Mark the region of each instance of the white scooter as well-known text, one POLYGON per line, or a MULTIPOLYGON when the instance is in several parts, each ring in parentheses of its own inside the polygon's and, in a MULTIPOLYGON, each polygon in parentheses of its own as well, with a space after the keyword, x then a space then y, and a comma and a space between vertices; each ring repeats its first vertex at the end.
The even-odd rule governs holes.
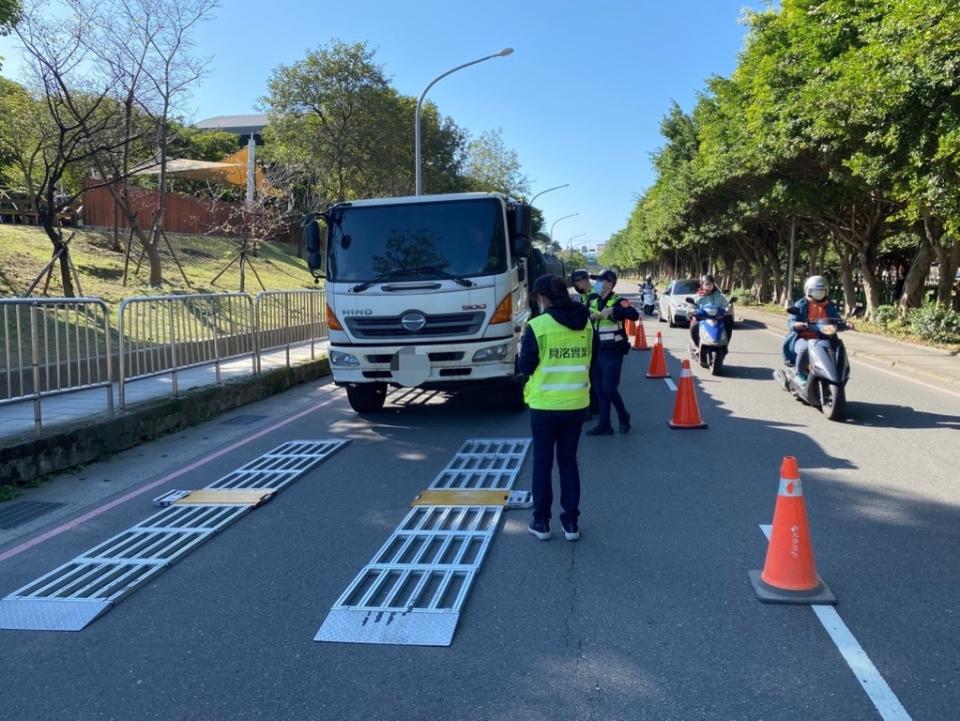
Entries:
POLYGON ((655 289, 647 288, 640 286, 641 306, 645 315, 649 316, 653 316, 656 308, 657 296, 655 289))

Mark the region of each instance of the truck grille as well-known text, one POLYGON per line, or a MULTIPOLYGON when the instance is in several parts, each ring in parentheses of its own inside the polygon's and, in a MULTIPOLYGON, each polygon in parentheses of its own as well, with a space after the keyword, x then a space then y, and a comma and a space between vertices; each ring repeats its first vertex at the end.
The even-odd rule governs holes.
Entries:
POLYGON ((402 315, 394 316, 351 317, 345 319, 349 331, 357 338, 371 339, 431 337, 439 336, 472 335, 478 332, 483 324, 484 312, 440 314, 433 315, 423 314, 426 319, 425 325, 419 331, 409 331, 404 328, 401 321, 402 315))

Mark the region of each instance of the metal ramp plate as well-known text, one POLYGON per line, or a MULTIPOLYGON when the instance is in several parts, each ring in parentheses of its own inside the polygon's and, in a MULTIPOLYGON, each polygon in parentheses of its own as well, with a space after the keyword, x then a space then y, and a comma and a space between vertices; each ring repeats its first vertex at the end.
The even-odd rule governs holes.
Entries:
POLYGON ((290 441, 259 457, 205 487, 209 489, 218 488, 244 489, 257 488, 268 488, 279 490, 310 470, 345 445, 347 441, 341 440, 324 439, 315 441, 290 441))
POLYGON ((430 487, 421 496, 435 494, 444 499, 444 504, 414 506, 394 532, 350 584, 334 605, 315 636, 314 641, 437 646, 450 646, 461 610, 499 524, 506 495, 519 473, 530 441, 526 439, 468 440, 430 487), (448 485, 468 480, 470 476, 457 476, 460 472, 490 474, 499 485, 448 485), (496 505, 467 504, 468 499, 476 494, 497 495, 500 500, 496 505))
POLYGON ((429 489, 486 489, 509 490, 513 485, 522 465, 531 441, 527 439, 472 439, 466 441, 447 466, 430 484, 429 489))
MULTIPOLYGON (((175 504, 166 507, 0 600, 0 629, 79 631, 115 604, 210 538, 255 508, 262 499, 265 489, 261 488, 253 492, 246 491, 247 503, 241 503, 235 490, 210 492, 203 494, 221 493, 228 497, 225 503, 175 504)), ((344 441, 290 441, 243 467, 268 466, 278 462, 285 464, 284 474, 295 473, 283 485, 312 468, 346 443, 344 441)))

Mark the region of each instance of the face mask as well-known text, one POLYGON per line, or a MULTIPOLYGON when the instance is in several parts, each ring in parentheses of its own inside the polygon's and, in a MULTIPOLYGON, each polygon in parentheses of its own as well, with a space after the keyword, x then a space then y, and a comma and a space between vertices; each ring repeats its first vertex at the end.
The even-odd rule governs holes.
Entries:
POLYGON ((592 287, 592 291, 597 294, 602 294, 603 289, 603 285, 602 281, 596 281, 592 287))

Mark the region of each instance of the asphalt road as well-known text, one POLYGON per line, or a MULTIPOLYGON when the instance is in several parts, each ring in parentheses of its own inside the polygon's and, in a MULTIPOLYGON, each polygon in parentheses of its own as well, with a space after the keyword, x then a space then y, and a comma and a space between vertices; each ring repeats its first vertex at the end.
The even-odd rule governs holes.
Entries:
MULTIPOLYGON (((836 720, 855 721, 881 718, 810 608, 759 604, 746 573, 763 565, 766 542, 757 525, 771 520, 782 456, 795 454, 800 464, 819 572, 839 598, 838 612, 912 718, 942 721, 960 718, 960 487, 960 398, 855 363, 848 391, 849 420, 833 424, 779 390, 769 376, 781 345, 776 335, 753 325, 736 331, 724 379, 695 372, 706 430, 677 432, 666 427, 675 396, 663 381, 643 378, 649 354, 635 351, 627 360, 622 388, 635 422, 631 435, 582 439, 582 541, 538 541, 526 532, 527 511, 509 511, 466 603, 452 646, 444 648, 316 643, 312 639, 331 606, 466 437, 528 437, 528 417, 502 411, 488 394, 399 394, 386 412, 368 421, 352 414, 341 392, 323 383, 298 389, 231 414, 263 416, 246 427, 213 422, 141 447, 55 480, 26 497, 66 499, 63 517, 48 517, 17 534, 0 537, 0 556, 54 525, 237 444, 236 448, 0 562, 0 594, 8 593, 148 515, 159 490, 202 486, 288 439, 338 437, 353 441, 268 504, 251 513, 78 633, 0 631, 0 718, 7 720, 288 719, 454 719, 836 720), (297 421, 247 440, 272 425, 310 408, 297 421)), ((648 322, 647 331, 664 330, 674 379, 687 332, 648 322)), ((529 457, 518 485, 529 486, 529 457)))

